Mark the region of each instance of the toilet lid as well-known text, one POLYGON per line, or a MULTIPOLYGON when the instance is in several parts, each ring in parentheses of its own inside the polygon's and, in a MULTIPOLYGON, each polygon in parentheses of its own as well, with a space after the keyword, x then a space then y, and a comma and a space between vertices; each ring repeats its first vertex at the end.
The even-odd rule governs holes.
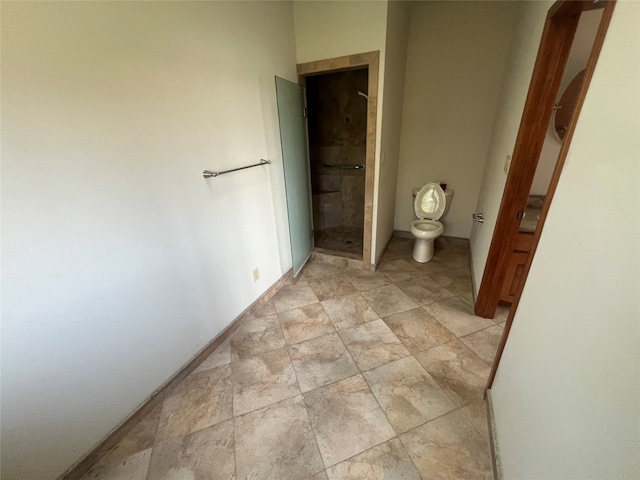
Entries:
POLYGON ((423 219, 437 220, 440 219, 445 209, 446 203, 446 197, 444 192, 438 183, 428 183, 421 188, 417 194, 414 203, 414 209, 417 217, 423 219))

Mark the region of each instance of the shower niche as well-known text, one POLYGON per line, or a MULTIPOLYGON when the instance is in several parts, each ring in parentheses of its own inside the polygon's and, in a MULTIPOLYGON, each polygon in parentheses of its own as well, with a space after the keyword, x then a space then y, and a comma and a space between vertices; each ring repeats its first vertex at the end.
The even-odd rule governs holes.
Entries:
POLYGON ((362 68, 306 77, 306 89, 308 116, 309 153, 310 163, 315 247, 348 256, 362 257, 363 248, 365 181, 367 115, 368 101, 368 68, 362 68))

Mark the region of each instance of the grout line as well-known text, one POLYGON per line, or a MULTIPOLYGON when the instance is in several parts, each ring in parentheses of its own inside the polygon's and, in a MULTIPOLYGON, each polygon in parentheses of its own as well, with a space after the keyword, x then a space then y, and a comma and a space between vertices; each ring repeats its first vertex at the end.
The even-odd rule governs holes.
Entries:
MULTIPOLYGON (((237 457, 236 453, 237 449, 237 445, 236 424, 236 417, 234 416, 232 417, 233 427, 233 451, 234 471, 233 478, 239 478, 237 463, 237 457)), ((149 479, 147 480, 151 480, 153 479, 149 479)))
MULTIPOLYGON (((294 398, 299 395, 302 401, 309 426, 313 435, 314 441, 317 449, 318 455, 325 470, 326 470, 326 466, 320 449, 316 433, 312 423, 310 419, 308 408, 302 392, 297 373, 294 363, 289 350, 289 345, 284 336, 284 331, 278 316, 278 321, 280 325, 283 336, 285 339, 285 349, 289 359, 290 364, 294 374, 299 393, 294 396, 288 398, 294 398)), ((236 474, 235 478, 239 478, 236 470, 236 474)), ((321 472, 316 472, 312 475, 315 475, 321 472)))

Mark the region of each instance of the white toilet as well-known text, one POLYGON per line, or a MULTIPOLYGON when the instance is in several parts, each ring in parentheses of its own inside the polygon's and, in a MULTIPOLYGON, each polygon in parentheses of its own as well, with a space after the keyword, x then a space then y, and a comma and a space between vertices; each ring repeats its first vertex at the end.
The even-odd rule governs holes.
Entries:
POLYGON ((430 262, 434 255, 434 240, 444 232, 444 228, 439 219, 445 215, 449 208, 454 191, 452 190, 443 191, 438 183, 429 183, 420 188, 414 188, 414 207, 415 213, 418 219, 412 222, 410 230, 415 238, 414 246, 412 256, 415 261, 422 263, 430 262))

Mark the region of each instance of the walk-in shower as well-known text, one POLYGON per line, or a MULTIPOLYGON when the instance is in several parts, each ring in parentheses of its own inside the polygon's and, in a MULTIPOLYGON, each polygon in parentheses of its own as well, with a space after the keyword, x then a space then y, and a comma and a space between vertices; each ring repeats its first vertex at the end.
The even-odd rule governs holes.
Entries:
POLYGON ((306 88, 308 111, 309 145, 313 206, 315 247, 345 254, 362 255, 363 248, 364 207, 368 94, 368 72, 367 68, 306 77, 306 88))

